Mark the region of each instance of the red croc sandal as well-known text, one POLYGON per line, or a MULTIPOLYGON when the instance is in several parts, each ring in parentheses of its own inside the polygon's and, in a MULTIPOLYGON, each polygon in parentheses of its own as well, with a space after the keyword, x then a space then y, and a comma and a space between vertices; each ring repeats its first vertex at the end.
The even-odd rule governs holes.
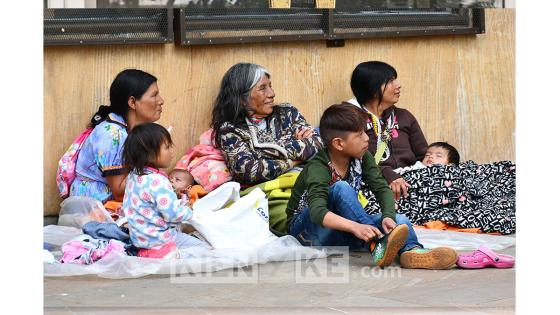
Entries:
POLYGON ((470 269, 476 269, 489 267, 502 268, 512 268, 515 263, 515 258, 512 256, 502 254, 494 253, 491 249, 484 245, 481 245, 477 250, 471 253, 463 254, 458 254, 457 265, 460 267, 470 269))

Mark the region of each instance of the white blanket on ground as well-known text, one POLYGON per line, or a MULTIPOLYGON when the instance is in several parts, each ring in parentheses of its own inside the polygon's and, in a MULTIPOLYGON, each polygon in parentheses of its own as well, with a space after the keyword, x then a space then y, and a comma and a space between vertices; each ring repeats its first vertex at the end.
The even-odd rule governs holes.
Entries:
MULTIPOLYGON (((69 276, 95 274, 101 277, 117 279, 124 278, 134 278, 152 274, 176 275, 218 271, 225 269, 236 268, 276 261, 285 261, 302 260, 325 257, 333 252, 304 247, 292 236, 277 237, 268 232, 268 209, 264 193, 259 189, 239 199, 239 184, 225 184, 197 202, 194 207, 194 225, 208 239, 215 249, 189 248, 180 250, 180 259, 166 260, 141 258, 120 253, 111 253, 90 265, 44 263, 44 276, 69 276), (230 202, 234 203, 227 207, 230 202)), ((449 246, 457 250, 473 250, 483 243, 494 250, 499 250, 515 245, 515 238, 511 237, 434 230, 416 229, 419 240, 425 247, 449 246)), ((44 243, 57 249, 65 242, 82 233, 81 229, 66 226, 50 225, 43 229, 44 243)), ((60 258, 61 251, 54 251, 55 258, 60 258)))
MULTIPOLYGON (((206 272, 212 272, 224 269, 236 268, 276 261, 286 261, 327 257, 326 252, 301 246, 297 240, 289 235, 271 241, 257 248, 216 249, 206 250, 200 248, 180 250, 181 259, 166 260, 158 259, 141 258, 118 253, 111 253, 91 265, 63 264, 44 263, 44 276, 70 276, 94 274, 104 278, 110 278, 115 279, 140 277, 152 274, 172 275, 206 272)), ((44 242, 54 246, 60 246, 74 236, 82 234, 78 228, 50 225, 44 228, 44 242)), ((61 251, 54 251, 55 257, 60 258, 61 251)))
POLYGON ((515 237, 509 236, 499 236, 487 234, 482 234, 461 232, 423 229, 415 229, 418 238, 425 248, 432 248, 440 246, 446 246, 454 248, 456 250, 464 250, 464 251, 477 249, 480 245, 484 244, 493 250, 501 250, 515 245, 515 237))
MULTIPOLYGON (((222 249, 190 251, 186 250, 181 253, 184 258, 171 261, 139 258, 122 254, 110 254, 91 265, 59 264, 44 263, 44 276, 69 276, 95 274, 101 277, 117 279, 124 278, 134 278, 152 274, 165 274, 169 275, 204 272, 209 272, 276 261, 286 261, 316 258, 324 258, 328 252, 301 246, 297 240, 289 235, 276 239, 256 249, 222 249)), ((515 238, 511 237, 457 232, 416 229, 420 241, 425 247, 450 246, 457 250, 475 250, 480 244, 485 244, 494 250, 501 250, 515 245, 515 238)), ((82 233, 79 229, 68 227, 51 225, 44 227, 44 242, 51 245, 60 246, 69 239, 82 233)), ((53 252, 56 256, 60 258, 61 252, 53 252)))
MULTIPOLYGON (((212 272, 224 269, 237 268, 274 261, 302 260, 327 257, 328 252, 302 246, 295 238, 288 236, 278 238, 268 230, 268 205, 265 194, 259 188, 240 199, 239 192, 239 183, 231 182, 223 185, 195 203, 191 223, 212 246, 213 250, 197 247, 181 249, 179 259, 166 260, 141 258, 118 253, 111 253, 91 265, 59 264, 44 263, 44 276, 64 276, 93 274, 107 278, 131 278, 154 274, 186 274, 204 272, 212 272)), ((76 236, 82 234, 82 230, 72 227, 50 225, 44 228, 44 243, 57 247, 76 236)), ((55 256, 60 257, 61 252, 54 252, 55 256)))

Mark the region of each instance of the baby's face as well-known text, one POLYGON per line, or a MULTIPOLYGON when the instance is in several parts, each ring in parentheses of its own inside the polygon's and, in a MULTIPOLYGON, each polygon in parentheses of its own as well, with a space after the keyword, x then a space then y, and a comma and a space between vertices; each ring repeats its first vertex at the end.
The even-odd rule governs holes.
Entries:
POLYGON ((184 170, 174 170, 169 174, 169 179, 172 185, 176 192, 183 193, 187 190, 193 185, 194 181, 194 179, 190 173, 184 170))
POLYGON ((427 151, 422 162, 425 166, 429 166, 433 164, 440 164, 445 165, 449 163, 448 160, 448 151, 445 149, 441 147, 430 147, 427 151))

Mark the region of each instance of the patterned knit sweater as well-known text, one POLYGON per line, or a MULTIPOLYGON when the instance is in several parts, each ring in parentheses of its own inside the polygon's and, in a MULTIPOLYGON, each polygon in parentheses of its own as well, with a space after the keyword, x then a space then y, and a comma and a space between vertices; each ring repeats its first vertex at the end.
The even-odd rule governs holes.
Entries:
POLYGON ((318 133, 314 131, 311 137, 300 140, 296 140, 294 136, 301 127, 310 127, 305 119, 293 105, 285 103, 274 107, 273 112, 265 118, 266 128, 262 129, 254 125, 248 120, 241 126, 235 126, 227 121, 219 129, 219 144, 234 180, 243 184, 257 184, 274 179, 293 167, 292 161, 306 161, 315 155, 324 145, 318 133))

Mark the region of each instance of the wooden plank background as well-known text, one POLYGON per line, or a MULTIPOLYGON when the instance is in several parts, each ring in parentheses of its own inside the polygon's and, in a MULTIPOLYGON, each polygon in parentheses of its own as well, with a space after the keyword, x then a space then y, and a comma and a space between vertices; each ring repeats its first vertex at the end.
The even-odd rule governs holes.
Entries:
POLYGON ((311 124, 317 124, 323 110, 330 105, 352 97, 349 84, 351 72, 359 62, 371 60, 382 60, 396 67, 403 88, 399 106, 408 109, 417 117, 429 142, 448 141, 460 150, 462 160, 470 159, 480 162, 515 159, 515 50, 515 9, 486 9, 486 33, 481 35, 467 35, 402 38, 347 40, 344 48, 327 48, 324 41, 185 47, 172 45, 129 45, 44 47, 44 215, 58 214, 60 201, 55 183, 57 161, 75 137, 84 129, 92 115, 100 104, 108 104, 109 87, 115 75, 124 68, 139 68, 156 75, 165 104, 160 123, 165 126, 173 125, 172 137, 176 145, 175 154, 177 159, 191 146, 197 144, 199 135, 209 128, 212 103, 217 93, 222 75, 233 64, 243 61, 261 64, 271 72, 277 102, 290 102, 297 106, 311 124))

